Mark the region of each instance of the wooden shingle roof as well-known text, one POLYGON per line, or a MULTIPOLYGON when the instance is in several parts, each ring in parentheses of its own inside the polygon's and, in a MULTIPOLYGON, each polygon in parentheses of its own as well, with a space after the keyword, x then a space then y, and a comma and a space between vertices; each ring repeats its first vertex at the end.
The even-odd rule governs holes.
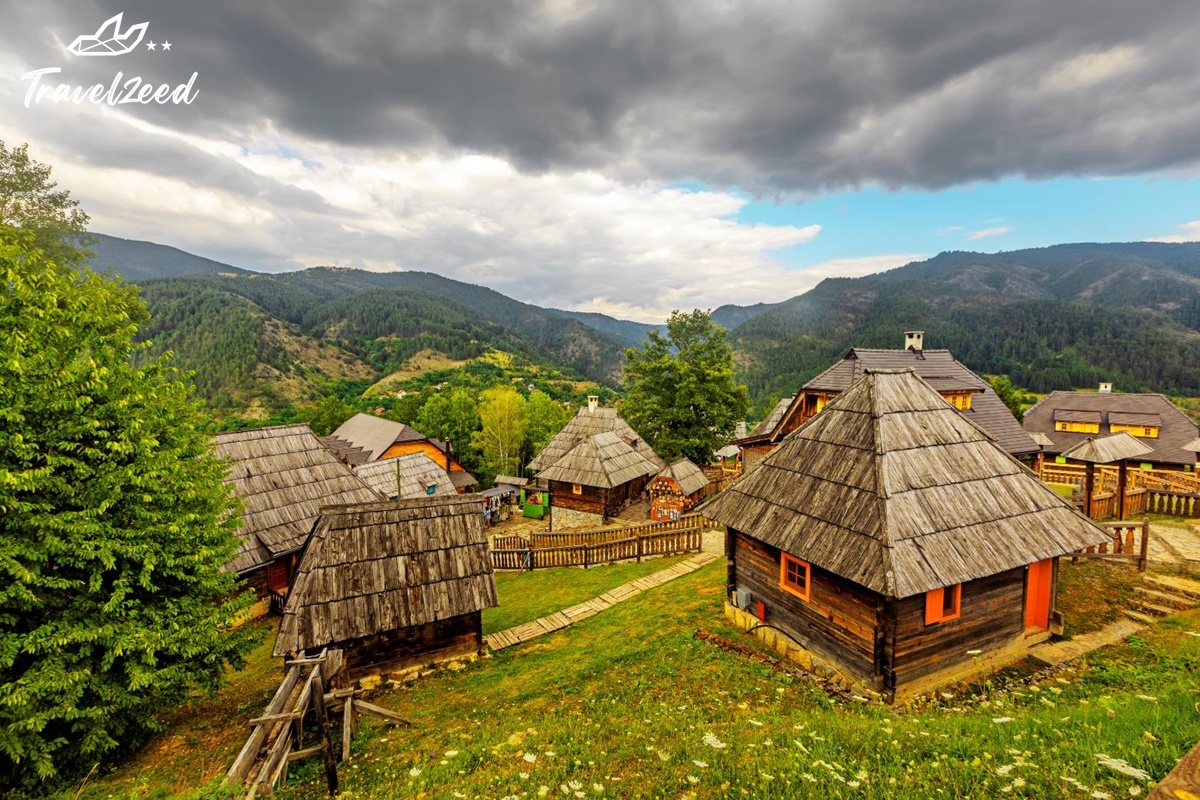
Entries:
POLYGON ((429 487, 433 487, 433 495, 456 494, 456 488, 447 473, 423 452, 415 452, 398 457, 371 462, 353 468, 354 473, 386 498, 411 499, 430 495, 429 487))
POLYGON ((614 488, 642 476, 655 474, 659 468, 626 442, 614 431, 592 435, 582 441, 552 465, 537 475, 538 480, 550 480, 603 488, 614 488))
POLYGON ((1065 453, 1064 457, 1086 462, 1107 464, 1115 462, 1142 458, 1153 452, 1153 448, 1148 447, 1141 441, 1127 433, 1121 432, 1106 436, 1089 438, 1065 453))
POLYGON ((370 462, 379 459, 388 448, 399 442, 418 441, 428 438, 405 424, 363 413, 358 413, 345 422, 332 433, 332 437, 368 453, 370 462))
POLYGON ((292 581, 274 650, 276 657, 457 616, 499 605, 477 495, 456 495, 443 497, 325 508, 305 548, 292 581))
POLYGON ((709 482, 701 469, 691 461, 685 458, 675 462, 657 474, 654 479, 664 478, 673 480, 679 487, 681 492, 686 496, 691 496, 705 487, 709 482))
POLYGON ((1173 405, 1166 396, 1152 393, 1107 393, 1054 391, 1025 412, 1023 423, 1028 432, 1045 434, 1053 443, 1043 449, 1048 454, 1059 455, 1082 443, 1090 436, 1103 436, 1112 433, 1111 425, 1147 425, 1159 428, 1157 438, 1135 436, 1152 451, 1145 456, 1144 461, 1181 465, 1193 465, 1197 463, 1196 453, 1186 447, 1198 435, 1197 427, 1185 413, 1173 405), (1100 425, 1097 433, 1056 431, 1055 421, 1081 421, 1100 425))
POLYGON ((529 464, 528 468, 536 473, 544 470, 554 464, 585 439, 599 433, 614 432, 622 439, 629 443, 647 460, 655 465, 656 470, 664 468, 666 464, 640 435, 620 417, 616 408, 599 407, 592 409, 584 406, 529 464))
POLYGON ((1108 541, 1108 534, 1083 516, 1012 457, 912 371, 869 371, 808 422, 783 440, 759 465, 699 509, 704 515, 883 595, 900 598, 976 579, 1108 541))
POLYGON ((225 570, 241 573, 263 566, 277 557, 299 549, 312 528, 321 506, 339 503, 378 501, 383 498, 361 480, 317 439, 306 424, 294 424, 220 433, 213 439, 217 455, 230 461, 225 483, 231 484, 243 502, 243 524, 238 533, 242 544, 225 570))
POLYGON ((781 398, 763 420, 761 421, 750 431, 749 436, 758 436, 771 433, 777 427, 796 396, 792 396, 781 398))

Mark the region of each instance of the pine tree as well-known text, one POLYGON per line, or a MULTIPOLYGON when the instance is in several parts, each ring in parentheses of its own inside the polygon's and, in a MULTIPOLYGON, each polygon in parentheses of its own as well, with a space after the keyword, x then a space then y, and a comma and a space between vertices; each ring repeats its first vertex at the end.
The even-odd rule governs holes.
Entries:
POLYGON ((148 314, 133 288, 86 271, 78 273, 53 262, 34 244, 37 232, 0 225, 0 787, 35 786, 79 771, 140 742, 156 726, 154 714, 184 699, 191 686, 216 687, 227 665, 239 663, 248 639, 231 628, 245 600, 233 597, 234 577, 220 569, 233 555, 239 521, 234 500, 222 483, 224 467, 211 452, 200 411, 163 359, 133 366, 133 336, 148 314))

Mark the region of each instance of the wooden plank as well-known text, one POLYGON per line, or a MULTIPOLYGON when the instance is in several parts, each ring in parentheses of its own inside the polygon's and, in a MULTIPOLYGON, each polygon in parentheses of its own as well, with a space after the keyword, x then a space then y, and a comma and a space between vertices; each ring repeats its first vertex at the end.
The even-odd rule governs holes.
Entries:
MULTIPOLYGON (((268 727, 261 727, 251 733, 242 749, 227 772, 227 779, 239 784, 246 778, 256 759, 259 751, 270 731, 268 727)), ((283 708, 299 680, 301 670, 297 667, 288 671, 266 708, 264 713, 268 715, 280 712, 283 708)))
POLYGON ((318 729, 321 754, 323 758, 328 788, 330 796, 336 796, 339 792, 339 787, 336 763, 333 757, 327 710, 324 700, 324 691, 322 683, 321 667, 317 665, 314 669, 311 679, 312 692, 311 692, 318 729))
POLYGON ((251 719, 247 724, 251 726, 284 721, 288 721, 300 718, 301 716, 297 711, 266 715, 251 719))
POLYGON ((406 727, 412 727, 412 722, 387 709, 356 698, 353 701, 356 713, 364 714, 382 719, 393 724, 402 725, 406 727))
POLYGON ((1148 796, 1146 800, 1194 800, 1200 796, 1200 744, 1198 744, 1182 758, 1176 766, 1148 796))
POLYGON ((286 760, 289 764, 302 759, 318 755, 321 753, 322 749, 319 745, 317 745, 290 752, 286 755, 286 760))
POLYGON ((350 751, 351 737, 354 725, 353 718, 354 711, 353 710, 354 705, 352 699, 348 699, 343 705, 342 740, 341 760, 346 762, 350 757, 350 751))

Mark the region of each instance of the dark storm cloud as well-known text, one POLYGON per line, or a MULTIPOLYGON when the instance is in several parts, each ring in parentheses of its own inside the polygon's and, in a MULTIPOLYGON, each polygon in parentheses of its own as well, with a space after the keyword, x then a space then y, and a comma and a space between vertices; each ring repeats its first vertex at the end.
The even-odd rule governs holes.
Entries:
MULTIPOLYGON (((871 182, 932 188, 1007 175, 1124 174, 1195 165, 1200 155, 1200 75, 1194 55, 1200 19, 1191 0, 1133 3, 1058 0, 1053 3, 876 0, 858 3, 665 3, 479 2, 351 3, 221 0, 205 3, 29 4, 8 0, 0 43, 33 67, 64 62, 51 37, 67 41, 121 10, 128 21, 151 20, 150 36, 172 39, 171 54, 141 52, 128 57, 128 68, 179 82, 196 70, 202 99, 190 107, 143 108, 145 118, 221 140, 264 124, 311 139, 383 150, 466 150, 506 156, 524 169, 597 168, 624 178, 697 179, 766 191, 812 191, 871 182)), ((67 58, 72 81, 101 80, 117 60, 67 58)))

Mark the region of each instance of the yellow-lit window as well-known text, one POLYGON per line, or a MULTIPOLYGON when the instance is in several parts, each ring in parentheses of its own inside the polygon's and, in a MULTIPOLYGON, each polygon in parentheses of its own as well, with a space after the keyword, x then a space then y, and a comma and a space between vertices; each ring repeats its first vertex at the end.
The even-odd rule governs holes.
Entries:
POLYGON ((819 413, 826 405, 829 399, 827 395, 817 395, 816 402, 815 413, 819 413))
POLYGON ((809 563, 784 553, 781 556, 780 584, 782 588, 806 601, 810 599, 811 583, 811 567, 809 563))
POLYGON ((1145 438, 1159 438, 1159 427, 1155 426, 1126 425, 1118 424, 1113 424, 1110 426, 1112 433, 1125 432, 1136 437, 1145 438))
POLYGON ((1068 432, 1094 434, 1099 433, 1099 422, 1080 422, 1056 421, 1055 426, 1055 430, 1059 432, 1068 432))
POLYGON ((956 408, 962 410, 967 410, 971 409, 971 403, 972 393, 968 392, 943 393, 943 397, 952 405, 956 408))
POLYGON ((577 483, 572 483, 572 493, 576 495, 582 495, 582 488, 581 484, 577 483))
POLYGON ((932 590, 926 593, 925 624, 929 625, 957 619, 960 615, 961 595, 961 583, 952 586, 932 590))

